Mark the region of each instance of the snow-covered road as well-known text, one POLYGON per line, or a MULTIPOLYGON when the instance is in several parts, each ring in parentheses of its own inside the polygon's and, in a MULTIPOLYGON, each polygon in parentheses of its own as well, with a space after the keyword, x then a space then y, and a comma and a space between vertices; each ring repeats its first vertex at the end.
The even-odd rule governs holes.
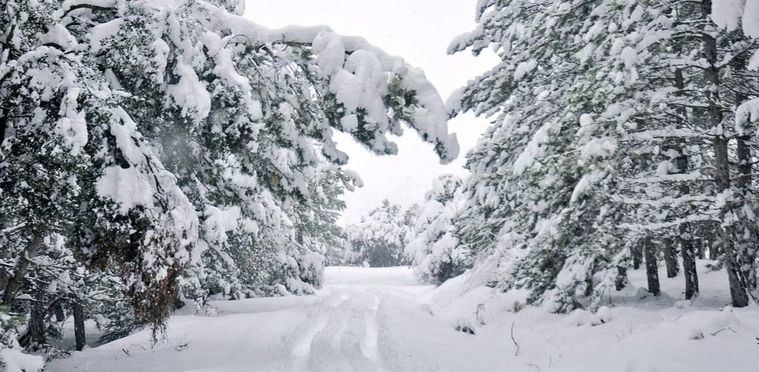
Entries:
POLYGON ((241 301, 213 302, 217 314, 209 316, 196 315, 190 308, 172 317, 169 324, 168 340, 151 349, 147 330, 108 344, 73 354, 70 358, 56 361, 49 366, 49 371, 133 371, 137 372, 168 371, 208 372, 213 371, 383 371, 634 372, 710 372, 720 370, 734 372, 754 372, 759 370, 759 308, 734 309, 723 306, 729 301, 724 295, 725 272, 710 272, 702 261, 700 271, 702 296, 692 304, 679 302, 681 278, 668 279, 662 272, 662 296, 655 298, 645 296, 643 270, 631 272, 631 286, 613 297, 617 305, 595 314, 580 309, 569 315, 552 314, 538 307, 516 308, 513 296, 485 287, 468 287, 464 276, 454 279, 437 288, 417 284, 409 268, 368 269, 364 268, 327 268, 326 285, 316 296, 254 299, 241 301), (458 324, 474 328, 477 334, 471 335, 454 330, 458 324))
POLYGON ((362 268, 327 268, 326 285, 316 296, 257 299, 214 303, 218 313, 213 316, 177 315, 170 320, 168 341, 150 349, 146 331, 115 342, 75 354, 70 358, 54 362, 49 371, 343 371, 466 370, 465 360, 456 356, 468 351, 475 353, 468 341, 472 336, 454 330, 452 325, 433 316, 429 307, 421 300, 433 287, 417 284, 409 268, 370 269, 362 268))

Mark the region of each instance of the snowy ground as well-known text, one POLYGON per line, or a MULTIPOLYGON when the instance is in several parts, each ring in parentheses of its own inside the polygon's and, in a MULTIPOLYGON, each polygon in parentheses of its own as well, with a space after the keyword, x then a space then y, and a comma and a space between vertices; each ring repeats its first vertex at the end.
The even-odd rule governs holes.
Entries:
MULTIPOLYGON (((661 371, 710 371, 759 372, 759 311, 756 307, 740 310, 724 309, 724 273, 701 273, 703 296, 692 304, 679 303, 680 279, 663 279, 662 286, 668 295, 636 301, 634 307, 624 304, 640 294, 633 290, 612 298, 618 306, 603 314, 577 313, 563 316, 549 314, 538 308, 529 308, 513 313, 513 302, 487 288, 464 290, 463 279, 456 279, 437 289, 417 284, 409 269, 327 268, 327 286, 315 296, 257 299, 234 302, 216 302, 217 314, 213 316, 177 315, 170 320, 169 340, 150 349, 147 331, 57 361, 48 366, 50 371, 508 371, 661 371), (471 335, 456 331, 457 324, 474 328, 477 334, 471 335), (519 351, 511 336, 511 326, 519 351)), ((632 272, 632 282, 643 284, 642 272, 632 272)))

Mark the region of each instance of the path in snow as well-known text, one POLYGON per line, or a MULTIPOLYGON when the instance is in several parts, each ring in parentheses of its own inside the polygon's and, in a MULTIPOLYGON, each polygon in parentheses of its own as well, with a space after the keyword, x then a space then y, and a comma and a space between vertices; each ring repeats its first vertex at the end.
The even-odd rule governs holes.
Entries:
POLYGON ((434 317, 428 307, 419 301, 420 296, 430 291, 433 287, 417 284, 409 268, 368 269, 364 268, 327 268, 326 285, 316 296, 257 299, 212 303, 218 309, 216 316, 176 315, 170 320, 168 341, 150 349, 146 331, 75 355, 70 358, 57 361, 49 367, 50 371, 315 371, 367 371, 438 370, 441 356, 453 350, 461 353, 470 336, 454 331, 450 324, 434 317))

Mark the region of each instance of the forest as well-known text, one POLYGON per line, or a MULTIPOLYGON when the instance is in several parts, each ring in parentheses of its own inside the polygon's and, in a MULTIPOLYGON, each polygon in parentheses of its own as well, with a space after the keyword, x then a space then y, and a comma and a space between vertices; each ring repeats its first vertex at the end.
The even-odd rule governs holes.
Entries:
POLYGON ((447 54, 496 54, 499 63, 445 98, 422 70, 357 36, 342 36, 326 26, 265 27, 245 15, 244 0, 0 0, 0 366, 11 372, 90 370, 475 371, 509 370, 518 371, 756 371, 759 366, 759 173, 759 0, 471 0, 476 28, 451 41, 447 54), (387 199, 356 221, 344 223, 345 195, 364 185, 337 135, 343 135, 378 157, 402 152, 395 140, 411 131, 446 165, 463 156, 467 176, 440 174, 425 192, 424 200, 409 206, 387 199), (473 148, 461 148, 448 122, 471 113, 490 123, 473 148), (433 340, 449 340, 453 350, 436 349, 433 340), (192 359, 189 353, 209 353, 209 360, 192 359), (625 351, 609 346, 624 338, 625 351), (567 342, 578 342, 578 352, 568 350, 567 342), (472 353, 488 355, 475 362, 472 353))

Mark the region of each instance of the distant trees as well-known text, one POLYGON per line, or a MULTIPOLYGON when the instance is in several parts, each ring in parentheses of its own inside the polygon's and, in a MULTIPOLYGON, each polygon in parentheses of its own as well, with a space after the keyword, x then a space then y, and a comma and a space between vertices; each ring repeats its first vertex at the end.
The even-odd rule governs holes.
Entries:
POLYGON ((380 206, 375 208, 362 218, 360 222, 346 227, 349 251, 348 256, 348 263, 373 267, 389 267, 405 265, 408 261, 404 253, 404 249, 408 242, 412 222, 414 222, 415 206, 404 210, 401 206, 391 203, 385 199, 380 206))

